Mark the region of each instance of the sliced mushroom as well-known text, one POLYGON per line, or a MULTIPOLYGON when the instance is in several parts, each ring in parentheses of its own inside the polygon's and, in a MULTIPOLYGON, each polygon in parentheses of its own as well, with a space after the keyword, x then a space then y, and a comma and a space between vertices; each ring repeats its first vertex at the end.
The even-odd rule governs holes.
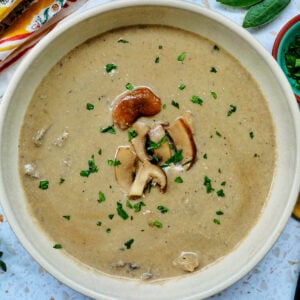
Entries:
POLYGON ((146 124, 142 122, 135 122, 132 127, 135 131, 137 135, 131 141, 132 144, 134 148, 135 152, 137 156, 142 162, 145 160, 149 160, 149 157, 146 151, 146 140, 150 127, 146 124))
POLYGON ((167 179, 166 175, 163 170, 159 167, 153 164, 152 164, 147 160, 145 160, 141 165, 138 170, 134 181, 130 189, 129 194, 129 198, 133 199, 141 197, 143 194, 144 190, 149 182, 152 181, 153 183, 157 183, 160 187, 161 192, 165 193, 167 186, 167 179))
POLYGON ((160 98, 155 95, 149 88, 143 87, 134 90, 127 93, 119 99, 113 109, 112 114, 113 122, 121 129, 125 129, 130 127, 139 117, 144 116, 152 116, 160 112, 162 104, 160 98))
POLYGON ((183 270, 188 272, 192 272, 196 270, 199 266, 199 258, 197 253, 193 252, 182 252, 179 257, 176 258, 173 262, 174 265, 177 266, 183 270))
POLYGON ((115 176, 116 180, 120 186, 124 189, 124 191, 128 193, 132 184, 134 179, 134 175, 136 171, 136 154, 131 150, 133 149, 129 146, 119 146, 116 153, 115 159, 120 161, 122 163, 116 166, 115 167, 115 176))
MULTIPOLYGON (((170 146, 168 142, 169 141, 167 141, 160 144, 159 147, 153 150, 154 154, 154 155, 158 157, 160 161, 164 162, 170 158, 172 154, 170 146)), ((166 135, 166 134, 165 130, 161 124, 155 124, 155 126, 148 132, 149 139, 155 143, 159 143, 166 135)))
POLYGON ((182 158, 181 164, 185 170, 186 170, 190 169, 194 162, 196 157, 196 152, 197 152, 195 143, 193 137, 192 131, 184 120, 183 117, 180 117, 177 119, 168 127, 166 129, 169 135, 173 141, 175 146, 177 150, 182 150, 183 160, 182 158))
POLYGON ((193 115, 191 111, 187 111, 185 112, 184 112, 182 116, 185 122, 189 127, 192 133, 193 135, 195 131, 194 128, 194 124, 193 115))

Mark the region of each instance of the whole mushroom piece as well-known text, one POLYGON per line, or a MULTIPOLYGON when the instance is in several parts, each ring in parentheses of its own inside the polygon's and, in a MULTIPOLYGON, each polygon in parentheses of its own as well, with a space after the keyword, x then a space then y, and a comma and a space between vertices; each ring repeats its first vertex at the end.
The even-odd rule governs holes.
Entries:
POLYGON ((112 116, 114 124, 118 126, 122 130, 129 128, 139 117, 146 116, 152 116, 160 112, 162 106, 160 98, 153 93, 150 89, 145 87, 141 87, 128 92, 119 99, 115 105, 112 111, 112 116))

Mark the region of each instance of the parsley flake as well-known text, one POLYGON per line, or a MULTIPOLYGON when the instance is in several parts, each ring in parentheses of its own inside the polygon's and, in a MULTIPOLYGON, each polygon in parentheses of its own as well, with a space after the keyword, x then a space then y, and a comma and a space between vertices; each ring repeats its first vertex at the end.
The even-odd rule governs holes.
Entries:
POLYGON ((149 151, 150 150, 158 149, 161 145, 167 141, 168 139, 166 135, 165 135, 156 143, 150 140, 147 141, 147 145, 146 149, 149 151))
POLYGON ((134 243, 134 239, 132 239, 134 238, 130 239, 124 243, 124 246, 127 248, 125 249, 130 249, 133 243, 134 243))
POLYGON ((167 160, 165 162, 161 167, 163 168, 166 167, 171 166, 169 165, 173 163, 175 164, 179 162, 183 159, 182 150, 181 148, 180 150, 176 151, 173 156, 172 156, 167 160))
POLYGON ((191 99, 191 102, 197 104, 202 105, 203 104, 203 100, 199 97, 195 95, 193 95, 191 99))
POLYGON ((168 208, 163 206, 164 205, 158 205, 157 208, 162 214, 164 214, 168 212, 170 210, 168 208))
POLYGON ((41 180, 39 183, 39 188, 43 190, 47 190, 49 186, 49 181, 47 180, 41 180))
POLYGON ((115 64, 111 63, 107 64, 106 63, 105 69, 107 73, 109 73, 118 68, 117 67, 115 64))
POLYGON ((178 86, 179 90, 184 90, 186 87, 186 85, 182 83, 183 84, 181 84, 178 86))
POLYGON ((208 193, 212 193, 210 192, 214 191, 214 188, 212 187, 211 180, 208 176, 205 176, 204 178, 204 182, 203 184, 206 188, 206 192, 208 193))
POLYGON ((210 93, 213 98, 216 99, 217 99, 217 93, 215 91, 211 91, 210 93))
POLYGON ((178 61, 183 62, 184 61, 186 56, 186 52, 183 52, 179 54, 177 58, 178 61))
POLYGON ((220 225, 221 223, 219 219, 214 218, 213 221, 215 224, 220 225))
POLYGON ((93 110, 94 109, 94 105, 91 103, 86 103, 86 109, 89 110, 93 110))
POLYGON ((106 197, 104 193, 100 191, 99 190, 98 196, 98 200, 96 200, 100 203, 104 202, 106 199, 106 197))
POLYGON ((254 132, 252 130, 249 134, 250 138, 253 139, 254 137, 254 132))
POLYGON ((55 249, 62 249, 63 248, 61 244, 56 244, 52 247, 55 249))
POLYGON ((183 179, 179 176, 177 177, 176 177, 174 181, 177 183, 183 183, 183 179))
POLYGON ((163 224, 159 221, 155 220, 157 221, 153 221, 152 224, 152 226, 159 228, 162 228, 163 226, 163 224))
POLYGON ((223 189, 221 189, 217 191, 217 196, 220 197, 225 197, 225 193, 224 193, 223 189))
POLYGON ((231 116, 235 111, 236 113, 237 107, 236 106, 231 104, 230 107, 230 108, 227 113, 227 116, 231 116))
POLYGON ((121 43, 129 43, 129 41, 125 39, 121 38, 116 42, 121 43))
POLYGON ((129 218, 127 217, 129 217, 127 213, 123 208, 121 203, 119 202, 117 202, 117 207, 116 209, 118 214, 121 218, 125 220, 129 218))
POLYGON ((119 160, 108 160, 108 165, 112 166, 116 166, 121 165, 121 161, 119 160))
POLYGON ((129 142, 134 138, 137 136, 137 132, 132 128, 129 128, 128 131, 128 138, 129 142))
POLYGON ((174 100, 172 100, 171 103, 171 105, 178 109, 180 108, 180 107, 179 103, 174 100))
POLYGON ((94 156, 93 154, 91 157, 92 158, 88 160, 88 170, 83 170, 80 172, 80 176, 84 177, 88 177, 91 173, 95 173, 98 172, 98 168, 95 163, 94 156))
POLYGON ((210 72, 215 73, 217 73, 217 69, 215 67, 211 67, 210 72))
POLYGON ((134 88, 134 86, 130 83, 128 82, 125 86, 126 89, 129 90, 133 90, 134 88))
POLYGON ((101 133, 105 133, 116 134, 116 132, 114 128, 114 125, 111 125, 100 129, 100 131, 101 133))

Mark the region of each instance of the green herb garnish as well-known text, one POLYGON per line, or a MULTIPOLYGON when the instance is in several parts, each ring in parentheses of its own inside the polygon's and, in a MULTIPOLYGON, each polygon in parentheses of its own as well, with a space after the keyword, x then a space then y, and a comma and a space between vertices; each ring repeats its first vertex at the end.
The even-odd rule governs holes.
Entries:
POLYGON ((219 46, 215 45, 214 44, 213 50, 218 51, 220 50, 219 46))
POLYGON ((88 170, 83 170, 80 172, 80 176, 84 177, 88 177, 91 173, 94 173, 98 172, 98 168, 95 163, 94 156, 95 155, 91 155, 91 159, 88 160, 88 170))
POLYGON ((253 139, 254 137, 254 132, 252 130, 249 134, 250 138, 253 139))
POLYGON ((177 60, 181 62, 183 62, 184 61, 186 56, 186 52, 182 52, 182 53, 178 55, 177 60))
POLYGON ((128 131, 128 140, 130 141, 137 136, 137 132, 132 128, 129 128, 128 131))
POLYGON ((111 125, 100 129, 100 131, 101 133, 105 133, 116 134, 116 132, 114 128, 114 125, 111 125))
POLYGON ((112 220, 114 216, 114 214, 109 214, 108 217, 111 221, 112 220))
POLYGON ((41 180, 39 183, 39 188, 43 190, 47 190, 49 186, 49 181, 47 180, 41 180))
POLYGON ((171 103, 171 105, 178 109, 180 108, 180 107, 179 103, 174 100, 172 100, 171 103))
POLYGON ((111 63, 107 64, 106 63, 105 69, 107 73, 109 73, 114 70, 118 68, 117 67, 115 64, 111 63))
POLYGON ((177 177, 176 177, 174 181, 177 183, 183 183, 183 179, 179 176, 177 177))
POLYGON ((167 136, 165 135, 156 143, 150 140, 147 141, 147 145, 146 148, 149 152, 149 150, 153 150, 158 148, 164 143, 168 140, 167 136))
POLYGON ((217 191, 217 196, 221 197, 225 197, 225 193, 224 193, 223 189, 221 189, 217 191))
POLYGON ((67 219, 65 220, 70 220, 71 218, 71 216, 69 215, 64 215, 63 218, 67 219))
POLYGON ((210 93, 213 98, 216 99, 217 99, 217 93, 213 91, 210 92, 210 93))
POLYGON ((165 162, 161 167, 163 168, 166 167, 171 166, 169 165, 173 163, 175 164, 179 162, 183 159, 182 151, 181 149, 177 151, 176 151, 173 156, 172 156, 167 160, 165 162))
POLYGON ((59 185, 63 184, 65 181, 65 179, 64 178, 60 178, 59 183, 59 185))
POLYGON ((61 244, 56 244, 52 247, 55 249, 62 249, 63 248, 61 244))
POLYGON ((100 203, 104 202, 106 199, 106 197, 104 193, 100 191, 99 190, 98 196, 98 200, 96 200, 100 203))
POLYGON ((227 113, 227 116, 231 116, 235 111, 236 113, 237 107, 231 104, 230 107, 230 108, 227 113))
POLYGON ((124 243, 124 244, 126 248, 126 249, 130 249, 133 243, 134 243, 134 239, 133 238, 129 240, 124 243))
POLYGON ((221 223, 219 219, 214 218, 213 221, 215 224, 220 225, 221 223))
POLYGON ((94 105, 91 103, 86 103, 86 109, 89 110, 93 110, 94 109, 94 105))
POLYGON ((121 43, 129 43, 129 41, 125 39, 121 38, 116 42, 121 43))
POLYGON ((162 228, 163 226, 163 224, 159 221, 155 220, 157 221, 153 221, 152 224, 152 226, 159 228, 162 228))
POLYGON ((223 215, 224 214, 223 211, 219 211, 221 210, 217 211, 216 210, 216 215, 223 215))
POLYGON ((211 67, 210 72, 215 73, 217 73, 217 69, 215 67, 211 67))
POLYGON ((125 220, 129 218, 127 217, 129 217, 127 213, 123 208, 121 203, 119 202, 117 202, 117 207, 116 209, 118 214, 121 218, 125 220))
POLYGON ((102 227, 102 222, 101 221, 97 221, 96 225, 100 227, 101 225, 102 227))
POLYGON ((164 214, 168 212, 170 210, 168 208, 162 205, 158 205, 157 208, 162 214, 164 214))
POLYGON ((107 228, 106 231, 106 233, 110 233, 111 232, 111 228, 107 228))
POLYGON ((178 86, 179 90, 184 90, 186 87, 186 85, 182 83, 183 84, 181 84, 178 86))
POLYGON ((108 165, 112 166, 116 166, 121 165, 121 161, 119 160, 110 160, 112 159, 108 160, 108 165))
POLYGON ((288 73, 288 77, 289 77, 294 80, 295 80, 295 84, 297 89, 300 89, 300 35, 296 35, 294 39, 289 45, 286 51, 285 56, 285 60, 288 73))
POLYGON ((195 95, 193 95, 191 99, 191 102, 197 104, 202 105, 203 104, 203 100, 199 97, 195 95))
POLYGON ((206 188, 206 192, 208 193, 212 193, 210 192, 214 191, 214 188, 212 188, 211 180, 207 175, 206 177, 205 175, 203 184, 206 188))
POLYGON ((130 83, 128 82, 125 86, 126 89, 129 90, 133 90, 134 88, 134 86, 130 83))
POLYGON ((155 63, 159 63, 160 62, 160 58, 161 57, 157 56, 155 58, 155 63))
POLYGON ((144 202, 140 201, 140 202, 135 203, 133 206, 135 212, 140 212, 142 207, 145 206, 144 202))

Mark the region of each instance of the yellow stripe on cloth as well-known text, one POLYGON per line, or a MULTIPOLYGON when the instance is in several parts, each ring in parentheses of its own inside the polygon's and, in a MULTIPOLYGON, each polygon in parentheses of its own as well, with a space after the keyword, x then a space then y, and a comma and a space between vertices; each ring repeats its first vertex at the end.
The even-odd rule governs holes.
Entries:
POLYGON ((13 10, 16 6, 22 2, 22 0, 8 0, 6 1, 1 1, 0 8, 0 22, 8 16, 13 10))

